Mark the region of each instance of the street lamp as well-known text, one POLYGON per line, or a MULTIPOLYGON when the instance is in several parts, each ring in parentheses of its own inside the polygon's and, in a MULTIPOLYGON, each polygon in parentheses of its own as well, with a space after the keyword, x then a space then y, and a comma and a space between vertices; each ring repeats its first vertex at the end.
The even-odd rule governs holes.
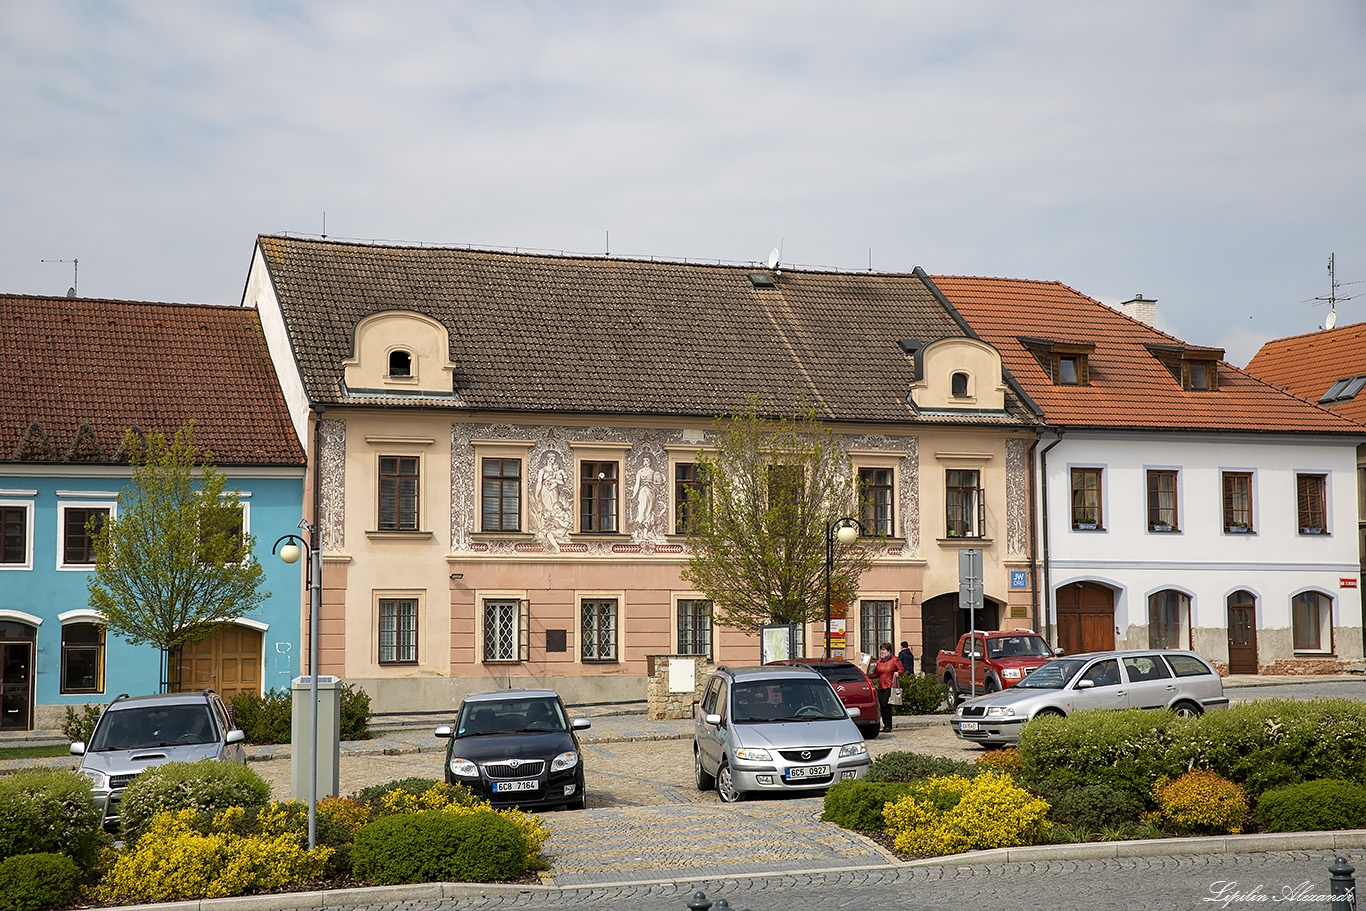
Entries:
MULTIPOLYGON (((310 850, 316 847, 316 806, 318 743, 318 641, 321 566, 319 551, 302 538, 292 533, 278 538, 272 548, 273 555, 278 548, 281 561, 292 565, 298 561, 302 553, 307 553, 310 559, 306 566, 305 582, 310 591, 309 628, 309 661, 311 705, 310 718, 308 812, 308 833, 310 850)), ((301 520, 297 527, 312 536, 314 529, 306 520, 301 520)))
POLYGON ((862 535, 867 535, 866 530, 858 519, 846 516, 837 520, 827 521, 825 531, 826 556, 825 577, 825 602, 823 635, 824 639, 824 658, 830 659, 831 586, 831 578, 833 569, 835 540, 846 546, 853 544, 862 535))

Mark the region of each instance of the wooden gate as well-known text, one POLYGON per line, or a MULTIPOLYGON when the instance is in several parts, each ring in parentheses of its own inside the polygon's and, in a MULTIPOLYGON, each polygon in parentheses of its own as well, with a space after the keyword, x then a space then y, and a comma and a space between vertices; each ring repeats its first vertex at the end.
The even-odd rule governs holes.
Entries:
POLYGON ((183 646, 180 653, 178 678, 180 691, 196 691, 207 687, 213 689, 227 700, 237 693, 245 691, 260 693, 261 679, 263 634, 257 630, 234 624, 222 624, 217 633, 200 642, 183 646))
POLYGON ((1061 586, 1056 593, 1058 632, 1058 644, 1068 654, 1112 650, 1117 646, 1114 628, 1114 594, 1110 588, 1093 582, 1078 582, 1061 586))

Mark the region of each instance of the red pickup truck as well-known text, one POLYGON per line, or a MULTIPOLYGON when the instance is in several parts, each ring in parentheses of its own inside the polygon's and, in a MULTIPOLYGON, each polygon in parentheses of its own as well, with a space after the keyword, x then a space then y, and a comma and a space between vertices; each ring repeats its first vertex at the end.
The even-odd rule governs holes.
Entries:
POLYGON ((1029 629, 978 632, 961 636, 956 649, 939 651, 936 663, 936 675, 949 689, 949 701, 955 707, 967 695, 997 692, 1015 684, 1030 672, 1062 652, 1049 646, 1043 637, 1029 629), (968 645, 975 638, 975 659, 968 645), (975 663, 975 686, 972 669, 975 663))

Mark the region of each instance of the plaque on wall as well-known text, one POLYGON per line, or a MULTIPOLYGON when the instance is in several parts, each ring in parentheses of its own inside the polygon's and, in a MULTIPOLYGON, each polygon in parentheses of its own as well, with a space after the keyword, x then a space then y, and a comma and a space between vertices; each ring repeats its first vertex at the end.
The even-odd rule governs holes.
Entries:
POLYGON ((563 629, 546 629, 546 645, 545 649, 547 653, 562 652, 567 652, 567 631, 563 629))

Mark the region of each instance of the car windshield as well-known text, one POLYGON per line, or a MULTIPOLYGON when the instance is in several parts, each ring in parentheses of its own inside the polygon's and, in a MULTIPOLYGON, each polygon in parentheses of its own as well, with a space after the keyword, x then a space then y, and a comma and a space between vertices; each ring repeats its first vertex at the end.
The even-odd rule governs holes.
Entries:
POLYGON ((867 682, 867 679, 859 669, 852 664, 844 663, 845 664, 822 665, 813 665, 813 667, 827 679, 833 682, 867 682))
POLYGON ((1031 672, 1014 686, 1016 690, 1033 688, 1048 689, 1062 689, 1088 661, 1084 659, 1068 658, 1059 658, 1048 662, 1031 672))
POLYGON ((772 680, 735 683, 732 691, 733 719, 736 723, 786 722, 844 718, 848 717, 844 707, 828 683, 823 679, 803 679, 799 680, 772 680))
POLYGON ((458 722, 457 736, 485 734, 539 732, 566 732, 569 726, 562 706, 558 699, 542 697, 531 697, 469 702, 465 703, 458 722))
POLYGON ((1031 635, 1020 635, 989 638, 986 643, 988 656, 993 658, 1034 657, 1051 657, 1053 653, 1042 637, 1031 635))
POLYGON ((96 752, 211 743, 218 740, 211 713, 207 704, 149 706, 105 711, 92 737, 89 750, 96 752))

